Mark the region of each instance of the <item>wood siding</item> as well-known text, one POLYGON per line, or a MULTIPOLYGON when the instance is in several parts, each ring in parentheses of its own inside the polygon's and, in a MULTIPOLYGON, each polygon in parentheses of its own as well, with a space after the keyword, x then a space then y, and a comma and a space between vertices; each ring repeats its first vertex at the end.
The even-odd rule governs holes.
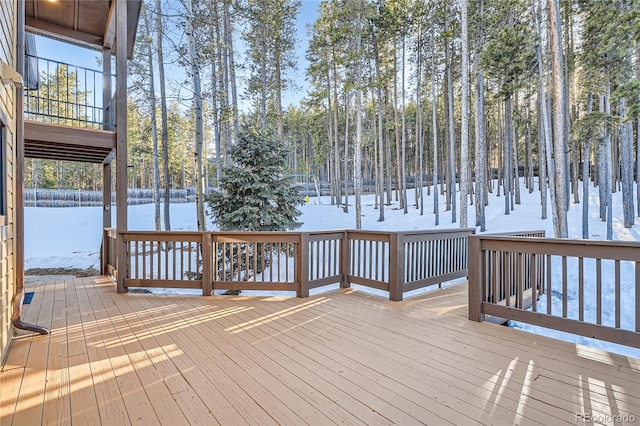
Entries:
MULTIPOLYGON (((0 355, 3 360, 6 355, 12 334, 11 322, 12 302, 15 290, 14 276, 15 260, 14 256, 15 250, 14 234, 15 202, 15 183, 14 179, 16 171, 15 150, 15 89, 8 85, 0 84, 0 118, 5 126, 5 130, 2 140, 5 155, 2 172, 5 180, 6 202, 6 209, 0 230, 0 355)), ((1 1, 0 6, 0 60, 15 68, 16 22, 16 1, 1 1)))

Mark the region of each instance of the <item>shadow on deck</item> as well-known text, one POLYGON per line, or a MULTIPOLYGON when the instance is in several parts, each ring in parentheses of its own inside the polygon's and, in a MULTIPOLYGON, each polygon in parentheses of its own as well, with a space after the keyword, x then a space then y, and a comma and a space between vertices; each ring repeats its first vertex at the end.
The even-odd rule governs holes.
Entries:
POLYGON ((36 424, 331 424, 338 423, 361 424, 576 424, 591 419, 603 423, 640 422, 640 361, 491 324, 467 321, 467 284, 456 285, 397 303, 348 288, 306 298, 226 296, 201 297, 129 293, 119 295, 109 277, 97 277, 27 284, 27 291, 36 291, 32 303, 25 307, 24 320, 51 327, 50 336, 17 335, 1 374, 0 421, 1 425, 36 424))

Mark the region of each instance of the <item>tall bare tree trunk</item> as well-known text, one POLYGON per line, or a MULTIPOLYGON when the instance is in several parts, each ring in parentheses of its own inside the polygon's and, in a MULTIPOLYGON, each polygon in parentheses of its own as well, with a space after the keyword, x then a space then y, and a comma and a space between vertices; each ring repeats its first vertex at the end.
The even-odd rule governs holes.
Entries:
POLYGON ((217 0, 210 0, 212 4, 212 8, 215 22, 213 22, 214 27, 213 36, 215 43, 215 57, 211 62, 211 83, 212 87, 211 94, 211 106, 212 110, 214 147, 216 158, 216 184, 219 191, 223 191, 221 185, 223 165, 221 143, 221 103, 219 89, 219 75, 222 71, 217 67, 222 61, 218 58, 221 55, 219 14, 217 4, 217 0))
POLYGON ((362 213, 361 203, 362 183, 362 160, 361 156, 362 142, 362 63, 362 59, 359 57, 361 48, 361 36, 360 31, 361 21, 361 1, 358 0, 356 23, 356 52, 358 56, 356 60, 356 75, 355 79, 356 99, 356 130, 354 152, 354 189, 355 203, 356 229, 362 229, 361 217, 362 213))
MULTIPOLYGON (((146 6, 143 6, 143 13, 145 28, 145 37, 149 67, 149 88, 150 110, 150 116, 152 137, 153 161, 153 176, 154 184, 153 188, 154 198, 154 216, 155 230, 160 232, 161 228, 160 174, 159 163, 158 141, 156 112, 155 81, 155 73, 153 57, 153 49, 149 21, 149 12, 146 6)), ((144 186, 144 182, 141 184, 144 186)))
MULTIPOLYGON (((612 151, 611 147, 612 143, 611 138, 612 138, 610 130, 605 126, 605 139, 606 185, 607 215, 606 213, 607 231, 607 240, 613 240, 612 212, 613 208, 612 199, 613 187, 612 172, 613 165, 612 158, 612 151)), ((611 88, 609 83, 606 88, 605 103, 605 113, 609 118, 611 115, 611 102, 610 104, 611 88)))
POLYGON ((158 71, 160 90, 161 124, 161 136, 162 144, 163 166, 164 188, 165 193, 164 202, 164 227, 165 231, 171 230, 170 221, 170 192, 171 186, 169 164, 168 118, 166 96, 166 85, 163 49, 163 35, 162 12, 161 0, 156 0, 156 19, 157 43, 158 71))
MULTIPOLYGON (((349 163, 348 159, 349 137, 349 130, 350 122, 349 124, 350 113, 349 92, 350 91, 346 90, 345 97, 345 116, 344 157, 344 205, 343 212, 348 213, 349 192, 348 183, 348 167, 349 163)), ((354 192, 355 190, 355 177, 354 175, 354 192)))
MULTIPOLYGON (((583 200, 582 211, 582 239, 589 239, 589 185, 590 163, 590 153, 591 139, 584 140, 584 145, 582 169, 583 200)), ((593 94, 589 92, 587 100, 587 115, 592 114, 593 102, 593 94)))
POLYGON ((568 238, 567 208, 567 197, 566 142, 565 124, 566 116, 565 87, 563 69, 562 40, 562 33, 558 0, 547 0, 549 24, 551 59, 551 72, 554 90, 553 103, 553 145, 555 177, 555 207, 558 219, 558 238, 568 238))
POLYGON ((403 190, 403 182, 401 168, 402 163, 401 154, 401 146, 400 126, 398 120, 398 103, 397 72, 397 42, 394 38, 394 47, 393 51, 394 59, 394 77, 393 100, 394 131, 395 139, 396 167, 395 169, 396 173, 396 189, 395 194, 400 203, 400 208, 404 208, 403 201, 404 203, 404 198, 400 194, 403 190))
POLYGON ((503 185, 505 208, 504 215, 509 215, 511 210, 510 201, 513 195, 512 187, 513 183, 512 150, 512 121, 513 109, 512 105, 513 101, 510 93, 504 102, 505 118, 504 136, 503 171, 503 185))
POLYGON ((634 224, 633 182, 633 122, 629 120, 624 121, 627 117, 627 102, 625 98, 619 99, 619 114, 623 119, 623 123, 621 124, 619 136, 620 140, 621 183, 622 187, 623 220, 625 228, 631 228, 634 224))
POLYGON ((485 210, 486 198, 485 200, 486 188, 485 174, 486 172, 486 142, 484 104, 484 80, 482 67, 477 72, 475 88, 475 100, 476 106, 475 110, 476 158, 476 226, 480 226, 480 232, 486 231, 485 210))
POLYGON ((377 101, 378 124, 378 146, 379 144, 378 155, 379 169, 378 184, 380 193, 379 216, 378 222, 379 220, 381 222, 385 220, 384 209, 384 140, 383 113, 383 102, 381 86, 381 82, 379 56, 378 46, 376 37, 374 37, 374 46, 375 66, 376 78, 377 82, 376 87, 378 102, 377 101))
POLYGON ((416 178, 416 207, 418 207, 418 199, 419 201, 420 216, 424 214, 424 196, 423 192, 424 158, 424 145, 422 119, 422 106, 421 102, 422 98, 422 28, 421 23, 418 24, 417 47, 417 59, 416 82, 416 138, 418 162, 418 175, 416 178))
MULTIPOLYGON (((452 69, 452 59, 450 43, 446 40, 445 44, 446 80, 447 115, 448 141, 448 168, 447 175, 448 179, 447 192, 447 203, 451 209, 451 220, 453 224, 457 222, 456 212, 457 208, 456 203, 456 175, 455 146, 454 105, 452 69)), ((450 27, 448 13, 445 19, 445 32, 449 31, 450 27)))
MULTIPOLYGON (((431 66, 432 70, 432 88, 431 92, 432 110, 432 121, 433 155, 433 177, 432 181, 433 185, 433 204, 435 219, 435 226, 439 226, 439 215, 438 194, 438 190, 437 186, 438 182, 438 159, 437 114, 437 108, 436 95, 437 91, 436 87, 437 83, 437 75, 436 77, 437 70, 435 58, 436 51, 435 48, 435 42, 432 45, 432 61, 431 66)), ((432 32, 432 38, 433 36, 433 30, 432 32)))
POLYGON ((204 211, 204 190, 205 182, 203 158, 204 141, 203 126, 203 117, 202 94, 199 64, 197 62, 197 56, 195 42, 193 34, 193 13, 191 0, 186 0, 187 15, 186 26, 188 36, 189 58, 191 66, 191 70, 194 94, 195 120, 195 150, 196 208, 198 231, 206 231, 206 225, 204 211))
POLYGON ((405 100, 406 96, 405 85, 405 67, 406 69, 405 55, 406 49, 405 36, 403 33, 402 38, 402 68, 401 79, 402 77, 401 88, 402 93, 401 96, 401 124, 402 164, 401 169, 402 191, 402 203, 404 215, 408 213, 407 199, 406 168, 406 113, 405 100))
POLYGON ((228 64, 229 82, 231 93, 233 130, 231 133, 231 144, 235 143, 239 131, 238 102, 236 76, 233 37, 233 30, 230 17, 231 16, 230 5, 231 1, 225 1, 224 13, 225 29, 225 41, 226 51, 228 58, 228 64))
POLYGON ((460 227, 465 229, 468 225, 468 221, 467 217, 468 209, 467 195, 468 195, 469 134, 469 62, 468 35, 468 0, 461 0, 462 53, 462 78, 461 111, 461 127, 460 170, 460 227))
POLYGON ((341 200, 341 187, 342 181, 341 177, 340 160, 339 137, 338 112, 339 103, 338 102, 338 74, 336 62, 336 54, 333 55, 334 60, 333 67, 333 99, 334 107, 333 111, 334 117, 334 135, 333 133, 334 141, 334 175, 336 191, 336 204, 339 205, 341 200))

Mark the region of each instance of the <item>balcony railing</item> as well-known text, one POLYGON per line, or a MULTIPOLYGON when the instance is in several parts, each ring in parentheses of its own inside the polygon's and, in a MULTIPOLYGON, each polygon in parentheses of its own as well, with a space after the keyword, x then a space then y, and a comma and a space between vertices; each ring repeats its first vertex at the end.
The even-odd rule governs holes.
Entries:
MULTIPOLYGON (((39 122, 94 129, 110 130, 114 128, 114 115, 111 107, 104 108, 103 97, 103 88, 106 80, 111 79, 111 87, 115 87, 115 75, 77 65, 70 64, 40 57, 26 55, 31 64, 37 64, 38 72, 38 85, 30 84, 32 90, 25 90, 25 98, 24 107, 25 119, 39 122)), ((111 94, 110 101, 107 105, 113 105, 113 94, 111 94)))
POLYGON ((531 234, 509 235, 475 235, 469 239, 469 320, 483 321, 486 315, 512 320, 634 347, 640 347, 640 247, 637 243, 625 242, 531 238, 531 234))
POLYGON ((406 292, 467 276, 467 238, 474 233, 474 229, 457 229, 438 231, 395 232, 342 230, 336 231, 288 232, 155 232, 116 231, 107 228, 103 240, 103 272, 117 275, 115 243, 117 238, 121 238, 126 248, 126 268, 123 279, 125 287, 185 288, 202 289, 203 295, 209 295, 213 289, 238 290, 295 291, 299 297, 307 297, 310 289, 337 283, 344 287, 356 284, 389 292, 390 300, 401 300, 406 292))

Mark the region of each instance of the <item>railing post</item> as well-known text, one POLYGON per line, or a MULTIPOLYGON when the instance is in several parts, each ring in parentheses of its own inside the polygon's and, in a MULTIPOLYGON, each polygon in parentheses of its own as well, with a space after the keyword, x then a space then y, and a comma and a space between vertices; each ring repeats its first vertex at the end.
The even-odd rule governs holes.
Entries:
POLYGON ((401 301, 403 297, 404 274, 405 270, 404 247, 404 233, 390 233, 389 266, 389 299, 393 301, 401 301))
POLYGON ((481 249, 481 243, 480 236, 468 236, 468 248, 469 254, 468 263, 468 302, 469 320, 480 322, 484 321, 484 315, 482 312, 482 304, 483 300, 482 293, 482 287, 484 280, 484 265, 482 261, 483 257, 481 249))
POLYGON ((212 237, 211 233, 207 232, 201 233, 202 261, 202 292, 203 296, 211 296, 212 292, 212 251, 212 237))
POLYGON ((106 228, 103 228, 103 232, 102 239, 100 254, 100 271, 103 276, 108 274, 107 270, 108 256, 108 240, 106 228))
POLYGON ((351 262, 350 244, 349 237, 349 233, 347 229, 344 232, 343 238, 341 241, 341 275, 342 277, 340 285, 341 288, 350 288, 350 283, 348 278, 350 271, 349 269, 351 262))
POLYGON ((124 236, 121 232, 117 232, 116 253, 116 267, 117 289, 117 293, 124 293, 129 290, 124 286, 124 281, 127 277, 129 273, 128 263, 128 259, 126 247, 126 243, 124 240, 124 236))
POLYGON ((300 238, 298 243, 296 265, 297 276, 295 278, 299 284, 297 295, 300 298, 305 298, 309 296, 309 249, 308 234, 303 232, 299 234, 300 238))

